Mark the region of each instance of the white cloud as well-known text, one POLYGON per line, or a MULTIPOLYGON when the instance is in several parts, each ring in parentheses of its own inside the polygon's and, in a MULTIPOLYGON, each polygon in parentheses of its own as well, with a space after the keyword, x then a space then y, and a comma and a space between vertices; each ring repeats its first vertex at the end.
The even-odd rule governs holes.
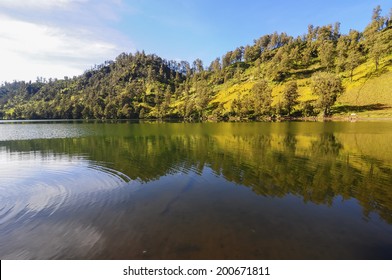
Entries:
POLYGON ((5 17, 0 17, 0 28, 0 60, 2 64, 0 68, 0 81, 9 81, 14 79, 33 80, 38 76, 63 78, 61 77, 68 75, 80 74, 91 65, 102 62, 116 55, 119 51, 115 44, 97 39, 87 30, 73 30, 72 34, 68 30, 57 27, 53 27, 25 22, 5 17))
POLYGON ((129 52, 133 50, 131 42, 122 34, 111 27, 109 23, 120 19, 122 1, 114 0, 106 0, 97 2, 85 0, 11 0, 0 0, 0 58, 1 63, 0 72, 0 84, 5 81, 22 80, 34 80, 38 77, 53 78, 62 78, 66 76, 72 76, 81 74, 95 64, 100 64, 107 60, 113 59, 122 52, 129 52))

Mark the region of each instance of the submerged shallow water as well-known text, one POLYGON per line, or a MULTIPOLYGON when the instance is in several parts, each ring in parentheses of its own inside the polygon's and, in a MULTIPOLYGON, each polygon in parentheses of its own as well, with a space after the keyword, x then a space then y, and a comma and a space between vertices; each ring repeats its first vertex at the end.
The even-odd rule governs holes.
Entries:
POLYGON ((32 122, 0 122, 0 259, 392 259, 392 122, 324 123, 302 122, 278 123, 166 123, 32 122))

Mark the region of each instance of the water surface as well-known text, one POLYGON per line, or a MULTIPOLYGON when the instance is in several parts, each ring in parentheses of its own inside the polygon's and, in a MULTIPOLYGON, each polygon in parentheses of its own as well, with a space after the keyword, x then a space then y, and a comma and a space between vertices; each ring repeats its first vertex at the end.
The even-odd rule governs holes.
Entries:
POLYGON ((392 122, 336 122, 238 123, 157 123, 43 122, 1 122, 0 127, 0 259, 392 259, 392 122))

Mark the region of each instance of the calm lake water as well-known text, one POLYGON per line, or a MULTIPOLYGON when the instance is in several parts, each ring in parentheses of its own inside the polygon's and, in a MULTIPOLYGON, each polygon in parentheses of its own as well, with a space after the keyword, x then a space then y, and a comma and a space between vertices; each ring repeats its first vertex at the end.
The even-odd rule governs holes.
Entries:
POLYGON ((210 123, 164 123, 36 122, 0 122, 0 259, 392 259, 392 122, 356 122, 210 123))

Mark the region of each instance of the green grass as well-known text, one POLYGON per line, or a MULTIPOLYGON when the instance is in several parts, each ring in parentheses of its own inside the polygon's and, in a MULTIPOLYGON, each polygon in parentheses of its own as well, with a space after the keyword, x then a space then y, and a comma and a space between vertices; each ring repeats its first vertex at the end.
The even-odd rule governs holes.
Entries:
POLYGON ((248 81, 244 82, 240 82, 232 84, 228 84, 222 85, 216 88, 217 92, 214 98, 210 103, 218 102, 219 103, 223 103, 225 111, 230 111, 231 105, 234 99, 235 99, 246 94, 249 94, 254 84, 255 83, 251 81, 248 81))
POLYGON ((343 83, 346 89, 343 95, 338 98, 337 103, 335 107, 338 114, 345 114, 354 113, 361 117, 392 117, 392 54, 383 59, 379 68, 376 72, 374 63, 370 62, 366 62, 355 69, 352 82, 349 77, 343 78, 343 83))

